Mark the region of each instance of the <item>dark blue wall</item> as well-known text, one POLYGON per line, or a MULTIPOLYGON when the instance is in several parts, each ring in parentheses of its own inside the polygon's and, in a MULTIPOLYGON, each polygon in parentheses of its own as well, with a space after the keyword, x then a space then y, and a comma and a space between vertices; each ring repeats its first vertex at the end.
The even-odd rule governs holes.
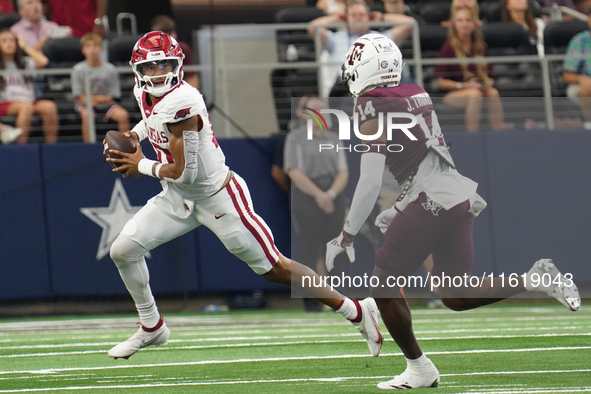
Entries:
MULTIPOLYGON (((138 180, 124 179, 113 173, 104 161, 100 144, 67 143, 55 145, 0 146, 4 164, 0 176, 0 267, 0 296, 1 300, 79 296, 122 295, 127 293, 108 254, 97 260, 97 253, 104 229, 80 212, 81 208, 108 208, 117 180, 120 180, 131 207, 140 207, 160 190, 159 182, 147 177, 138 180)), ((537 258, 552 257, 564 272, 571 272, 578 283, 591 283, 591 271, 587 269, 591 246, 587 240, 591 232, 591 207, 586 204, 586 196, 591 194, 591 157, 588 153, 591 135, 584 131, 563 132, 521 132, 466 134, 462 133, 446 133, 447 140, 453 143, 452 153, 460 172, 480 183, 479 192, 490 204, 476 221, 474 236, 476 259, 474 272, 523 273, 537 258)), ((166 294, 283 289, 266 282, 228 252, 209 230, 201 228, 154 250, 148 260, 154 293, 166 294)), ((245 140, 220 140, 228 165, 246 179, 257 213, 264 218, 273 232, 280 252, 290 255, 290 223, 287 197, 278 189, 270 175, 271 156, 275 143, 273 139, 258 139, 258 147, 245 140)), ((154 156, 151 148, 145 145, 144 153, 154 156)))

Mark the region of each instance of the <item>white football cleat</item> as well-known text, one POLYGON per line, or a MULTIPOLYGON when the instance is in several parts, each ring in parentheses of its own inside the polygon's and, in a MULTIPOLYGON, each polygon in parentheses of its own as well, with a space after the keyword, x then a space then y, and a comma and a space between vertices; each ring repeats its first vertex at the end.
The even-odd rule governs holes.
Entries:
POLYGON ((142 324, 137 332, 127 340, 115 346, 109 350, 108 355, 114 359, 121 358, 127 359, 141 349, 148 346, 153 345, 158 346, 166 344, 170 334, 170 330, 166 325, 161 316, 159 323, 153 328, 146 332, 146 329, 142 324))
POLYGON ((577 287, 571 279, 566 279, 560 272, 553 263, 551 259, 541 259, 536 262, 526 275, 526 281, 525 286, 528 291, 533 291, 544 292, 555 298, 570 310, 577 311, 581 304, 581 299, 577 287), (532 275, 537 274, 536 277, 532 275))
POLYGON ((383 337, 380 331, 378 321, 378 309, 374 299, 372 298, 366 298, 362 301, 352 300, 356 303, 358 303, 361 310, 361 320, 358 322, 351 321, 353 324, 362 335, 366 341, 370 350, 371 354, 375 357, 379 356, 383 342, 383 337))
POLYGON ((407 368, 402 374, 396 376, 392 379, 388 381, 378 383, 377 387, 380 389, 403 389, 426 388, 437 387, 440 381, 439 372, 431 360, 427 359, 428 364, 415 369, 411 369, 407 368))
POLYGON ((17 140, 17 139, 21 134, 22 136, 23 131, 21 128, 17 128, 7 125, 3 125, 2 131, 0 134, 0 139, 3 144, 9 144, 17 140))

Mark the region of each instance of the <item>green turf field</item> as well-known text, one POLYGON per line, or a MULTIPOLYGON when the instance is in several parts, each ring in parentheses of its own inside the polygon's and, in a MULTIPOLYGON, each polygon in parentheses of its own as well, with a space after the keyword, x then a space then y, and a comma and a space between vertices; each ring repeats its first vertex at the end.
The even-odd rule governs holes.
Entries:
MULTIPOLYGON (((134 333, 137 328, 135 316, 74 317, 0 320, 0 393, 28 392, 155 393, 377 393, 376 383, 390 378, 405 368, 405 361, 388 334, 380 358, 369 357, 367 346, 354 327, 333 312, 310 314, 290 310, 197 314, 177 314, 164 316, 172 332, 168 346, 142 350, 128 360, 111 360, 106 353, 110 347, 134 333)), ((585 305, 576 313, 570 312, 557 303, 538 306, 500 306, 459 313, 446 310, 413 309, 415 330, 424 350, 439 368, 441 375, 440 388, 414 390, 418 393, 570 393, 591 392, 591 308, 585 305)))

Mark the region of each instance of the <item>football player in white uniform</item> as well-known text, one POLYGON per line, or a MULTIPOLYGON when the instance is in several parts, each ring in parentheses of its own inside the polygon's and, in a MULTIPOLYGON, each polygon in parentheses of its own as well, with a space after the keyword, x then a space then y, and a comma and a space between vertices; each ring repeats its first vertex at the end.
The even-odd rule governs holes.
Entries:
MULTIPOLYGON (((370 214, 380 191, 384 167, 388 168, 404 189, 395 205, 378 216, 375 224, 384 232, 384 243, 376 254, 373 274, 382 284, 371 288, 385 324, 389 332, 407 359, 407 369, 392 379, 378 384, 380 389, 400 389, 436 387, 440 380, 438 370, 422 351, 413 332, 410 309, 399 288, 391 285, 383 286, 392 278, 407 278, 415 273, 429 255, 433 255, 434 264, 430 273, 431 277, 464 277, 470 274, 473 262, 472 232, 474 219, 487 204, 476 192, 477 184, 457 171, 442 134, 431 99, 424 89, 414 84, 399 84, 403 64, 401 52, 393 41, 379 34, 368 34, 357 39, 350 49, 343 67, 343 77, 356 101, 354 110, 360 114, 359 131, 367 137, 363 142, 371 148, 361 157, 360 176, 342 234, 327 244, 326 264, 329 271, 333 268, 335 256, 353 247, 353 239, 370 214), (413 114, 405 133, 381 133, 383 113, 413 114), (385 148, 389 144, 405 148, 392 151, 385 148)), ((490 304, 528 290, 548 293, 572 311, 577 311, 581 301, 577 288, 572 281, 562 276, 551 260, 544 259, 536 262, 526 275, 518 277, 518 284, 503 286, 502 279, 480 278, 480 287, 440 285, 439 289, 445 305, 454 310, 466 310, 490 304), (540 279, 544 275, 550 275, 553 282, 545 287, 540 279)))
MULTIPOLYGON (((116 358, 128 358, 144 346, 166 344, 170 332, 159 313, 149 285, 149 273, 144 257, 148 251, 202 225, 206 226, 217 235, 229 251, 245 262, 258 274, 268 280, 292 287, 332 308, 351 321, 366 340, 373 356, 379 355, 383 339, 377 323, 377 307, 373 299, 367 298, 362 301, 352 300, 325 286, 320 288, 302 288, 302 276, 316 277, 316 272, 285 257, 276 249, 271 231, 262 219, 254 212, 248 188, 244 180, 225 165, 225 159, 213 133, 204 101, 199 91, 182 80, 182 63, 184 55, 175 39, 162 32, 150 32, 139 39, 133 50, 131 64, 136 78, 135 95, 144 118, 126 135, 139 141, 147 138, 157 153, 158 161, 145 158, 138 143, 136 153, 128 154, 114 150, 108 151, 123 157, 119 159, 106 158, 111 162, 122 164, 116 170, 127 176, 139 173, 159 179, 163 188, 162 192, 151 199, 126 225, 111 247, 111 255, 127 288, 135 302, 142 325, 132 337, 109 350, 109 356, 116 358)), ((312 283, 321 283, 317 276, 312 283)))

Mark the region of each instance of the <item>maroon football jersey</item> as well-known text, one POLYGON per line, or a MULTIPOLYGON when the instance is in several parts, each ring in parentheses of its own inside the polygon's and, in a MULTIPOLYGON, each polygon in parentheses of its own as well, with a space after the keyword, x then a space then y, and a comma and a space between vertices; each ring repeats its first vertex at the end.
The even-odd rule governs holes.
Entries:
MULTIPOLYGON (((433 107, 432 101, 426 90, 415 84, 404 84, 392 87, 378 87, 363 94, 359 97, 355 106, 355 111, 359 117, 359 125, 383 115, 383 134, 387 129, 387 113, 397 112, 402 113, 409 113, 415 116, 417 120, 417 124, 407 130, 417 139, 412 141, 401 129, 394 129, 391 137, 388 141, 388 145, 397 144, 404 148, 399 152, 387 150, 380 146, 379 152, 386 153, 386 164, 397 181, 401 183, 417 168, 429 150, 428 141, 434 139, 431 144, 446 146, 433 107)), ((394 118, 392 123, 408 124, 412 120, 405 118, 394 118)), ((401 150, 393 148, 391 150, 401 150)))

